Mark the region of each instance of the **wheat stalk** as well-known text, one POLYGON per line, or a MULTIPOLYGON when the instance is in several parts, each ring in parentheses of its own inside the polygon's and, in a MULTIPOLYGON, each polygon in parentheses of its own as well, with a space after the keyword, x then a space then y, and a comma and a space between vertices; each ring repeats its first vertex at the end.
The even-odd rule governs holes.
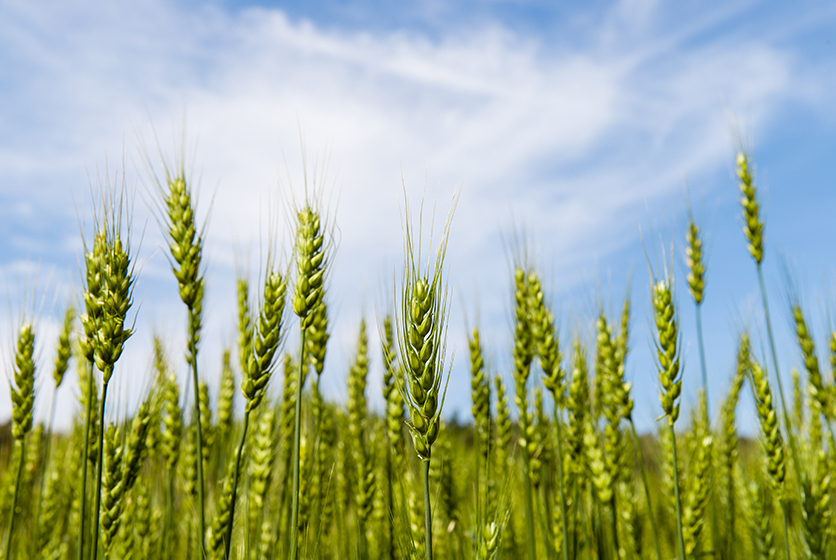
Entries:
POLYGON ((5 543, 6 559, 11 560, 14 542, 13 538, 15 521, 24 463, 26 459, 26 436, 32 428, 35 393, 34 389, 36 374, 34 358, 35 342, 35 334, 31 323, 25 321, 19 330, 14 355, 13 375, 14 385, 10 387, 12 403, 12 434, 14 441, 20 447, 17 472, 5 543))
POLYGON ((246 400, 243 431, 237 453, 232 474, 230 503, 226 506, 229 510, 225 529, 224 548, 224 558, 229 560, 240 464, 246 440, 250 414, 259 405, 263 398, 274 367, 274 360, 283 336, 283 315, 285 304, 286 281, 272 266, 271 261, 267 268, 261 308, 253 335, 252 353, 248 356, 247 367, 243 375, 241 389, 246 400))
POLYGON ((447 218, 435 257, 422 261, 420 232, 416 241, 410 219, 406 219, 404 244, 405 260, 400 296, 400 312, 397 318, 399 358, 405 369, 402 389, 410 414, 410 430, 415 451, 423 463, 422 477, 424 489, 424 500, 426 559, 432 560, 432 520, 429 486, 429 474, 432 446, 438 436, 441 412, 446 392, 441 392, 446 346, 446 330, 449 298, 445 280, 444 264, 452 215, 456 205, 454 201, 447 218))
POLYGON ((309 203, 297 213, 296 243, 295 249, 296 275, 292 305, 294 313, 299 317, 301 337, 300 346, 302 354, 299 365, 299 374, 297 379, 294 424, 293 455, 292 461, 293 473, 293 481, 291 513, 290 560, 297 560, 297 531, 299 512, 300 461, 302 396, 307 362, 305 355, 307 348, 306 336, 310 328, 318 317, 318 307, 322 304, 324 297, 324 284, 327 267, 327 253, 319 211, 309 203))
POLYGON ((672 281, 668 278, 657 280, 652 289, 652 298, 656 331, 657 336, 655 342, 657 351, 658 373, 661 386, 660 399, 669 428, 672 456, 673 481, 675 493, 677 532, 680 560, 686 560, 682 520, 682 501, 680 497, 680 489, 677 460, 676 437, 674 426, 679 415, 680 405, 678 401, 681 394, 681 386, 678 324, 674 302, 672 281))

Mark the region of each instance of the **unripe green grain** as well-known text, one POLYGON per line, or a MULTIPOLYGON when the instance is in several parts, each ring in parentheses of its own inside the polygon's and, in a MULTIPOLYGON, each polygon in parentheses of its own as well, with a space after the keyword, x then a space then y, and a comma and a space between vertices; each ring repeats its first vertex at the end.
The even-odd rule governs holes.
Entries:
POLYGON ((46 553, 49 546, 60 525, 59 518, 64 508, 70 505, 64 503, 62 474, 57 465, 45 474, 46 481, 42 501, 41 513, 37 529, 37 550, 42 556, 46 553))
POLYGON ((700 236, 700 231, 693 218, 689 218, 688 229, 686 236, 686 264, 688 268, 687 282, 688 280, 689 290, 697 305, 701 305, 704 296, 705 282, 705 266, 703 262, 703 257, 702 240, 700 236))
POLYGON ((292 305, 294 312, 302 322, 302 328, 306 329, 314 322, 316 309, 323 300, 324 293, 323 286, 327 262, 320 216, 312 206, 308 205, 297 213, 296 259, 297 275, 292 305))
POLYGON ((124 476, 125 470, 122 463, 123 455, 123 449, 120 443, 121 438, 115 426, 111 424, 106 430, 103 442, 104 448, 104 463, 102 496, 100 521, 101 525, 103 550, 105 559, 109 557, 122 519, 122 498, 124 491, 124 476))
POLYGON ((591 480, 597 493, 598 500, 604 504, 608 504, 612 498, 613 488, 613 483, 612 476, 606 464, 603 451, 600 445, 598 436, 591 422, 587 421, 584 425, 584 447, 591 480))
POLYGON ((670 425, 674 424, 678 417, 680 408, 678 399, 681 394, 681 385, 679 351, 678 347, 679 341, 678 323, 673 300, 672 285, 670 280, 665 279, 657 282, 652 289, 652 295, 657 338, 656 342, 659 378, 663 390, 660 395, 662 407, 670 425))
POLYGON ((356 485, 354 493, 358 519, 358 528, 362 555, 368 554, 366 542, 366 535, 372 510, 374 495, 374 472, 370 464, 368 451, 369 445, 367 438, 367 402, 365 394, 369 363, 365 320, 361 320, 354 362, 348 373, 348 397, 346 408, 348 415, 348 429, 353 456, 354 478, 356 485))
POLYGON ((239 277, 237 281, 238 334, 238 342, 239 362, 241 371, 246 371, 248 367, 248 363, 252 352, 252 343, 254 330, 251 314, 251 310, 249 296, 249 284, 247 278, 239 277))
POLYGON ((566 405, 568 416, 567 431, 568 455, 573 474, 582 478, 586 472, 585 464, 584 441, 586 420, 588 412, 589 397, 588 367, 586 354, 580 340, 576 338, 574 342, 573 359, 573 364, 566 405))
POLYGON ((59 336, 54 363, 53 376, 56 390, 61 386, 64 376, 68 369, 69 361, 72 356, 72 346, 73 342, 72 335, 73 325, 75 318, 75 310, 71 305, 65 312, 63 325, 61 330, 59 336))
POLYGON ((429 257, 426 262, 422 261, 420 238, 416 242, 410 222, 406 222, 404 239, 405 261, 400 294, 400 312, 398 318, 398 344, 400 361, 404 366, 403 388, 410 415, 409 429, 412 435, 415 452, 422 461, 422 479, 424 484, 426 559, 432 560, 432 522, 429 486, 429 474, 432 446, 438 436, 441 412, 446 392, 441 394, 441 389, 446 349, 446 336, 449 297, 446 285, 444 263, 449 235, 450 222, 455 205, 455 200, 441 234, 441 240, 434 258, 429 257))
POLYGON ((254 445, 250 456, 249 469, 249 519, 252 529, 257 529, 257 524, 263 511, 276 457, 274 435, 275 415, 272 409, 266 409, 261 413, 254 439, 254 445))
POLYGON ((748 241, 748 250, 759 266, 763 259, 763 237, 764 223, 760 220, 759 205, 756 196, 756 189, 751 172, 749 159, 745 153, 739 152, 736 159, 737 167, 737 175, 740 181, 741 203, 743 209, 744 227, 744 232, 748 241))
POLYGON ((212 419, 211 399, 208 386, 205 381, 201 380, 199 384, 199 407, 201 423, 201 443, 200 448, 202 452, 203 462, 203 471, 205 472, 211 457, 213 448, 215 441, 215 428, 212 419))
POLYGON ((397 379, 402 376, 402 365, 398 363, 395 351, 395 343, 391 317, 387 316, 384 320, 382 342, 382 350, 384 366, 383 383, 383 391, 386 404, 386 417, 388 441, 396 457, 405 450, 405 441, 403 428, 405 421, 404 400, 397 384, 397 379))
MULTIPOLYGON (((831 478, 824 449, 818 449, 815 453, 815 460, 813 465, 802 481, 802 519, 811 560, 823 560, 827 557, 826 553, 832 532, 831 519, 832 515, 831 500, 831 478)), ((828 452, 833 453, 832 449, 828 452)))
POLYGON ((327 307, 324 301, 314 308, 312 319, 306 333, 306 357, 312 367, 313 367, 318 379, 320 377, 324 369, 325 360, 327 345, 330 335, 328 332, 328 322, 327 307))
POLYGON ((807 372, 810 385, 810 393, 814 398, 816 406, 813 412, 817 414, 825 413, 829 420, 834 420, 830 400, 830 391, 825 386, 821 373, 813 339, 808 329, 804 315, 799 304, 795 303, 792 307, 792 312, 797 341, 801 350, 805 368, 807 372))
POLYGON ((34 359, 35 337, 31 322, 22 324, 18 334, 14 355, 13 374, 14 384, 10 388, 12 404, 12 436, 19 445, 20 451, 13 495, 5 543, 6 559, 12 559, 13 546, 14 522, 17 515, 18 494, 20 490, 24 464, 26 458, 25 447, 25 439, 32 426, 35 393, 34 389, 35 377, 35 366, 34 359))
POLYGON ((472 410, 477 438, 477 449, 486 462, 489 457, 491 430, 490 395, 490 386, 489 379, 486 374, 478 328, 474 328, 468 341, 470 353, 471 387, 472 410))
MULTIPOLYGON (((172 259, 172 270, 177 281, 180 298, 188 310, 186 360, 191 370, 193 387, 197 390, 199 383, 197 355, 202 327, 202 318, 204 291, 204 273, 202 265, 203 238, 205 225, 198 230, 195 217, 196 202, 191 184, 186 181, 185 171, 182 167, 172 174, 169 169, 165 169, 165 186, 161 181, 157 181, 160 196, 162 200, 162 213, 172 259)), ((203 460, 197 466, 198 513, 200 550, 203 551, 203 540, 205 532, 204 475, 203 460)), ((195 398, 195 418, 197 434, 197 454, 201 457, 208 456, 203 447, 204 437, 200 406, 200 398, 195 398)))
POLYGON ((514 401, 517 407, 520 434, 519 443, 522 450, 527 538, 529 560, 534 560, 536 556, 534 525, 535 525, 531 484, 530 447, 529 437, 532 429, 531 417, 528 408, 528 393, 527 382, 530 375, 531 366, 537 350, 537 341, 534 335, 536 316, 539 303, 535 298, 543 296, 539 286, 539 280, 534 272, 527 272, 517 265, 514 272, 515 324, 513 358, 513 370, 515 390, 514 401))
MULTIPOLYGON (((710 431, 710 426, 706 425, 703 418, 697 418, 695 431, 696 443, 696 456, 693 461, 693 468, 691 478, 691 486, 687 504, 683 512, 683 522, 685 533, 685 551, 688 556, 692 556, 697 549, 706 519, 706 512, 710 497, 711 481, 710 471, 713 440, 710 431)), ((704 403, 705 395, 701 390, 700 398, 704 403)))
POLYGON ((207 546, 209 557, 213 560, 228 558, 228 528, 234 519, 233 501, 235 460, 229 464, 222 488, 216 502, 216 512, 207 536, 207 546))
POLYGON ((496 418, 496 436, 495 445, 498 469, 498 479, 503 480, 507 473, 509 457, 509 451, 511 443, 511 430, 512 426, 510 416, 510 410, 508 404, 508 399, 505 385, 498 374, 494 379, 497 402, 496 407, 497 411, 496 418))
MULTIPOLYGON (((286 283, 280 274, 272 269, 272 261, 267 268, 261 308, 253 335, 252 352, 248 358, 241 388, 246 400, 243 430, 232 473, 231 486, 225 534, 222 538, 224 546, 224 557, 228 560, 230 556, 236 497, 241 460, 246 442, 250 414, 260 404, 273 371, 275 357, 282 339, 283 314, 285 302, 286 283)), ((226 482, 223 490, 226 492, 226 482)))
MULTIPOLYGON (((291 515, 290 560, 297 560, 297 532, 299 518, 301 443, 302 390, 304 386, 308 362, 306 355, 308 349, 307 334, 316 321, 322 323, 324 310, 317 309, 324 304, 324 286, 328 261, 320 214, 308 201, 303 209, 297 211, 295 251, 296 279, 292 301, 293 312, 300 318, 301 342, 301 352, 296 389, 292 464, 293 470, 291 515)), ((325 331, 323 327, 322 332, 314 331, 321 337, 325 331)))
POLYGON ((735 498, 736 468, 739 456, 735 415, 740 393, 744 382, 749 375, 750 361, 750 345, 748 333, 744 331, 740 336, 738 345, 737 362, 735 373, 730 385, 728 395, 722 405, 720 413, 720 420, 721 424, 718 445, 718 452, 719 468, 721 472, 722 501, 726 530, 725 535, 727 553, 731 554, 735 545, 734 541, 737 507, 735 498))
POLYGON ((774 535, 771 527, 772 507, 767 492, 755 482, 751 482, 748 487, 748 493, 751 506, 751 520, 753 528, 755 549, 758 557, 763 560, 776 560, 777 554, 774 542, 774 535))
POLYGON ((750 363, 753 389, 756 399, 756 406, 760 424, 766 458, 766 469, 769 476, 770 483, 777 498, 781 500, 783 493, 786 474, 785 455, 782 435, 773 404, 772 397, 766 374, 758 362, 753 357, 750 363))
POLYGON ((179 455, 180 444, 182 433, 182 423, 181 410, 179 404, 179 387, 175 376, 172 374, 166 378, 163 391, 163 424, 164 430, 162 434, 162 449, 167 468, 172 471, 177 463, 179 455))
POLYGON ((231 353, 229 349, 223 351, 221 375, 221 382, 218 397, 218 410, 217 414, 218 420, 218 429, 220 433, 222 441, 222 445, 226 445, 226 440, 232 428, 234 406, 235 388, 235 376, 231 366, 231 353))
POLYGON ((258 319, 258 324, 253 337, 253 349, 242 382, 242 392, 247 401, 245 407, 248 412, 253 410, 261 402, 272 372, 274 359, 283 335, 283 313, 285 302, 286 282, 278 272, 273 271, 268 274, 265 282, 262 306, 258 319))
POLYGON ((151 396, 142 403, 133 419, 126 446, 123 467, 124 471, 122 477, 125 492, 129 491, 135 483, 147 453, 146 441, 151 415, 151 396))
POLYGON ((12 404, 12 436, 19 442, 23 440, 32 427, 35 393, 34 389, 35 377, 35 365, 34 360, 35 336, 31 323, 26 323, 20 328, 15 348, 13 372, 14 385, 10 388, 12 404))
POLYGON ((670 441, 672 475, 676 510, 678 546, 680 560, 685 560, 686 557, 682 521, 682 501, 680 497, 679 471, 677 458, 676 437, 674 425, 679 415, 680 405, 678 401, 681 394, 682 382, 680 375, 679 337, 678 324, 673 296, 673 283, 669 277, 656 281, 652 288, 652 300, 655 326, 657 335, 655 340, 659 380, 662 387, 660 398, 663 410, 668 422, 670 441))

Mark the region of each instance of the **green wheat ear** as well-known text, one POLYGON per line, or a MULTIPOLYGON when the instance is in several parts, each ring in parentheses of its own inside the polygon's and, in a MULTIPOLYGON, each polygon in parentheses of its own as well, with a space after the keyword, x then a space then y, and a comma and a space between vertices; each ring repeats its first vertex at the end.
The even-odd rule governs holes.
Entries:
POLYGON ((416 240, 407 206, 404 242, 405 263, 400 292, 396 297, 401 302, 397 318, 399 359, 404 366, 403 380, 400 385, 410 413, 408 428, 412 436, 415 452, 422 461, 422 477, 424 489, 425 551, 426 560, 432 560, 432 521, 429 486, 429 475, 432 447, 437 438, 441 421, 440 417, 446 393, 441 390, 445 358, 449 295, 446 284, 444 266, 452 216, 456 203, 454 199, 441 235, 441 239, 434 258, 431 252, 424 262, 421 247, 421 233, 420 228, 416 240))
POLYGON ((775 409, 772 400, 771 392, 766 374, 761 365, 752 357, 750 363, 751 378, 756 400, 756 407, 761 429, 767 462, 766 467, 771 485, 779 501, 782 499, 786 474, 785 454, 783 440, 775 409))
POLYGON ((690 291, 697 305, 701 304, 704 296, 705 282, 705 265, 703 261, 702 241, 699 229, 693 219, 689 219, 688 228, 686 235, 686 264, 688 268, 688 272, 687 279, 690 291))
POLYGON ((680 407, 678 400, 681 394, 682 383, 680 375, 679 344, 679 337, 678 324, 673 297, 671 280, 661 279, 652 288, 652 298, 657 338, 656 342, 659 379, 663 390, 660 394, 660 399, 664 413, 672 426, 678 418, 680 407))
POLYGON ((119 529, 122 517, 124 485, 123 448, 120 442, 121 437, 114 425, 110 425, 104 432, 104 463, 102 487, 101 519, 102 541, 105 559, 109 557, 113 546, 113 542, 119 529))
POLYGON ((401 303, 398 338, 400 361, 405 367, 403 387, 411 421, 409 427, 417 455, 423 460, 430 459, 432 445, 438 436, 441 408, 444 398, 441 388, 446 346, 446 328, 449 297, 445 283, 443 267, 449 233, 449 216, 435 260, 422 264, 420 253, 417 253, 410 225, 406 229, 406 259, 400 297, 401 303))
POLYGON ((10 387, 12 402, 12 434, 15 441, 19 443, 19 452, 17 469, 5 543, 6 559, 12 559, 14 526, 24 464, 26 460, 25 445, 25 437, 32 427, 35 392, 34 388, 35 380, 35 366, 34 359, 35 337, 31 323, 26 322, 22 325, 19 331, 14 356, 13 374, 14 385, 10 387))
POLYGON ((323 300, 324 294, 324 283, 327 264, 323 233, 319 213, 310 205, 306 205, 297 215, 296 263, 297 273, 295 288, 292 305, 294 312, 300 319, 303 330, 309 327, 315 322, 317 308, 323 300))
POLYGON ((63 325, 59 336, 54 363, 53 377, 55 382, 56 391, 61 385, 68 368, 73 351, 72 345, 73 341, 72 333, 74 320, 76 316, 74 307, 69 306, 65 312, 63 325))
POLYGON ((11 388, 11 395, 13 407, 12 416, 12 433, 15 440, 22 441, 32 428, 35 393, 34 387, 35 379, 35 366, 34 359, 35 337, 31 323, 25 323, 19 330, 15 351, 13 372, 14 384, 11 388))
POLYGON ((739 151, 736 159, 737 167, 737 174, 740 181, 741 203, 743 210, 744 230, 748 243, 748 250, 759 266, 763 260, 763 236, 764 224, 760 218, 760 207, 756 195, 756 189, 750 167, 749 157, 744 153, 739 151))
MULTIPOLYGON (((470 353, 472 414, 473 414, 478 442, 477 449, 486 462, 489 458, 491 427, 490 396, 490 381, 485 369, 482 347, 478 328, 474 327, 468 342, 470 353)), ((482 473, 477 473, 478 477, 482 473)))

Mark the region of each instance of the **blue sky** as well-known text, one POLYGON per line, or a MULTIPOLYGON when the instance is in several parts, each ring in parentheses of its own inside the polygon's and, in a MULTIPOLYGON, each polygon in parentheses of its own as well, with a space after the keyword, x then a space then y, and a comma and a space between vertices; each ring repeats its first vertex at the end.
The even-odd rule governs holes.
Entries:
MULTIPOLYGON (((212 209, 206 247, 209 277, 202 367, 214 388, 222 346, 234 340, 235 267, 246 266, 256 278, 271 224, 286 258, 290 240, 289 203, 303 192, 301 137, 340 236, 328 295, 334 314, 334 333, 323 384, 329 397, 340 400, 359 319, 373 320, 389 303, 402 256, 401 212, 405 190, 414 208, 425 190, 442 216, 455 192, 461 188, 449 249, 451 297, 450 347, 456 350, 446 409, 464 419, 470 416, 464 315, 479 313, 493 368, 507 376, 510 333, 509 239, 523 227, 560 316, 565 348, 575 330, 590 338, 590 318, 601 295, 612 314, 630 282, 635 311, 627 375, 634 380, 637 424, 648 430, 659 411, 650 335, 647 274, 642 237, 651 254, 674 243, 686 364, 686 402, 693 402, 699 379, 692 304, 685 289, 682 249, 687 206, 684 185, 706 238, 709 277, 704 313, 712 401, 718 402, 732 373, 736 332, 746 324, 760 347, 763 333, 755 272, 742 238, 733 161, 740 140, 753 152, 767 224, 765 270, 784 376, 801 363, 789 329, 786 269, 807 307, 823 359, 828 310, 833 310, 831 243, 836 233, 832 154, 836 145, 836 9, 820 3, 731 2, 719 7, 646 1, 600 2, 413 2, 154 2, 128 4, 5 2, 0 6, 0 261, 7 303, 2 313, 4 362, 9 364, 12 336, 26 285, 36 280, 42 365, 37 414, 44 416, 51 392, 49 367, 58 316, 79 285, 80 230, 90 236, 90 185, 124 170, 126 183, 135 189, 135 234, 140 235, 137 330, 119 371, 113 415, 132 409, 146 385, 151 334, 165 333, 173 359, 181 355, 185 317, 149 205, 149 172, 142 163, 143 150, 155 153, 154 130, 166 157, 174 155, 184 124, 203 216, 212 209)), ((74 406, 74 389, 61 388, 58 420, 66 426, 74 406)), ((380 358, 373 353, 370 401, 379 407, 380 358)), ((11 414, 7 387, 0 386, 0 419, 11 414)), ((750 403, 742 408, 744 430, 753 428, 750 403)))

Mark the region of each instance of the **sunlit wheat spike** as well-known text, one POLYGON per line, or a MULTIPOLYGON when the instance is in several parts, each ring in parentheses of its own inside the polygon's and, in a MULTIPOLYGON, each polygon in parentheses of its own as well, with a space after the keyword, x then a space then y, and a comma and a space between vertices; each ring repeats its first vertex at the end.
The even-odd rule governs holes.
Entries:
POLYGON ((276 271, 270 271, 265 280, 262 305, 253 335, 252 352, 248 358, 247 366, 242 382, 242 392, 247 401, 246 408, 249 412, 257 407, 262 399, 273 369, 274 359, 281 342, 283 333, 283 315, 285 303, 286 283, 284 278, 276 271))
POLYGON ((481 343, 478 328, 474 328, 468 342, 470 353, 471 385, 472 412, 478 437, 478 448, 486 461, 489 457, 491 430, 490 391, 490 380, 486 373, 481 343))
POLYGON ((235 398, 235 376, 231 366, 231 353, 229 349, 225 349, 222 356, 221 377, 221 382, 218 395, 217 408, 218 428, 224 438, 228 435, 232 428, 233 417, 235 398))
POLYGON ((703 259, 702 241, 699 228, 691 217, 688 224, 688 230, 686 234, 686 264, 688 268, 688 272, 687 279, 690 292, 696 303, 700 305, 703 300, 705 285, 705 266, 703 259))
POLYGON ((402 365, 397 362, 397 357, 395 353, 395 338, 391 316, 387 315, 384 320, 383 329, 383 334, 381 338, 384 367, 383 382, 383 391, 386 404, 386 416, 388 440, 395 456, 404 451, 405 447, 404 427, 405 423, 405 413, 403 396, 398 386, 398 380, 402 375, 402 365))
POLYGON ((413 238, 414 233, 408 219, 405 230, 405 263, 399 299, 401 303, 398 318, 398 342, 400 363, 404 366, 404 386, 407 405, 410 411, 410 428, 416 453, 421 459, 430 459, 431 448, 438 435, 440 414, 444 396, 441 392, 446 346, 446 335, 449 297, 445 279, 444 262, 449 234, 450 217, 449 215, 435 257, 423 262, 418 239, 413 238))
POLYGON ((64 376, 68 369, 73 350, 73 326, 76 316, 74 306, 69 306, 65 312, 63 324, 59 336, 54 363, 53 375, 56 389, 61 386, 64 376))
POLYGON ((584 435, 589 403, 589 387, 587 358, 586 353, 579 339, 574 340, 573 359, 573 364, 569 386, 566 407, 568 413, 567 434, 567 441, 569 445, 569 456, 573 471, 576 476, 583 476, 585 472, 584 435))
POLYGON ((320 377, 324 369, 327 344, 330 337, 328 330, 328 321, 327 306, 323 300, 313 311, 312 319, 306 333, 306 355, 317 376, 320 377))
POLYGON ((764 224, 760 218, 760 208, 757 198, 756 189, 750 167, 750 160, 744 152, 739 152, 736 159, 737 167, 737 175, 740 181, 741 203, 743 209, 744 227, 744 232, 748 241, 748 250, 758 265, 762 264, 763 256, 763 238, 764 224))
POLYGON ((123 447, 120 443, 121 437, 115 426, 111 425, 105 430, 104 445, 104 463, 102 487, 101 519, 102 541, 105 557, 109 557, 115 538, 120 526, 123 506, 122 500, 124 491, 123 447))
POLYGON ((798 343, 801 350, 810 385, 810 392, 817 407, 816 414, 823 413, 833 420, 831 415, 830 392, 825 386, 821 373, 813 339, 808 329, 800 304, 796 303, 792 305, 792 314, 798 343))
POLYGON ((20 327, 15 347, 13 373, 14 384, 11 388, 12 410, 12 433, 15 440, 22 441, 32 427, 35 393, 34 387, 36 374, 34 358, 35 344, 35 336, 32 324, 27 322, 20 327))
POLYGON ((327 262, 327 257, 321 220, 319 213, 312 205, 308 204, 297 213, 296 260, 296 281, 292 304, 294 313, 301 319, 303 328, 308 328, 314 321, 316 309, 323 300, 324 292, 323 286, 325 278, 327 262))
POLYGON ((182 431, 182 420, 181 411, 179 403, 179 388, 175 375, 169 375, 165 381, 163 396, 163 424, 164 430, 162 434, 162 443, 163 455, 168 469, 173 470, 177 463, 180 453, 180 447, 182 431))
POLYGON ((766 467, 770 482, 779 500, 783 495, 786 473, 785 454, 783 440, 777 416, 772 400, 771 392, 766 374, 760 364, 752 357, 750 364, 753 389, 756 399, 756 407, 760 424, 766 458, 766 467))
POLYGON ((679 413, 679 405, 678 400, 681 393, 681 388, 678 323, 673 299, 672 282, 668 279, 661 279, 656 282, 652 288, 652 295, 655 327, 657 336, 656 343, 659 380, 663 390, 660 394, 662 408, 671 425, 677 420, 679 413))

